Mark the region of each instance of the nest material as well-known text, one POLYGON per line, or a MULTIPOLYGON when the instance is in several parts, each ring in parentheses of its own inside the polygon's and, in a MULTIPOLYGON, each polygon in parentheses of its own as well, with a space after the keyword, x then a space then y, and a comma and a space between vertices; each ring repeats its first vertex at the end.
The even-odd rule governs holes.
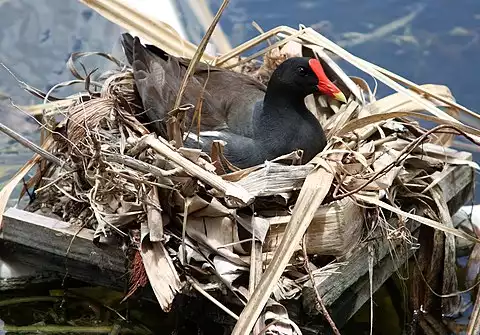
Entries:
MULTIPOLYGON (((295 154, 283 158, 283 164, 272 162, 219 177, 209 157, 198 150, 182 148, 177 150, 165 140, 152 135, 139 120, 144 112, 135 94, 133 75, 130 69, 124 68, 106 79, 101 91, 61 109, 66 119, 52 130, 53 140, 47 149, 75 169, 69 172, 41 161, 41 168, 32 180, 36 182, 37 200, 28 209, 48 215, 55 215, 70 223, 94 229, 96 239, 115 235, 128 241, 131 246, 139 250, 149 279, 162 307, 168 310, 175 295, 183 285, 176 271, 188 264, 187 279, 215 288, 244 287, 243 279, 250 269, 251 236, 263 243, 263 258, 266 264, 280 241, 300 189, 314 165, 287 165, 284 160, 295 162, 295 154), (255 215, 250 209, 254 203, 255 215)), ((347 104, 340 107, 331 102, 318 100, 309 106, 322 122, 329 139, 328 147, 320 155, 329 165, 335 177, 323 205, 317 211, 306 235, 306 253, 329 256, 343 256, 357 246, 375 225, 382 225, 388 238, 415 244, 403 227, 389 226, 391 213, 371 204, 377 203, 388 193, 388 202, 399 208, 409 208, 421 201, 430 206, 435 206, 423 192, 435 184, 436 177, 448 164, 448 159, 457 159, 454 154, 435 155, 435 146, 419 146, 428 142, 445 143, 451 140, 452 134, 434 136, 411 119, 382 116, 383 112, 402 111, 404 117, 423 108, 397 93, 377 101, 370 98, 363 106, 352 96, 347 104), (355 122, 361 118, 370 118, 370 123, 355 122), (371 199, 369 208, 361 199, 371 199)), ((446 99, 454 100, 451 93, 445 86, 424 85, 446 99)), ((279 284, 286 292, 291 284, 291 273, 287 271, 279 284)), ((269 61, 257 76, 268 75, 276 63, 276 58, 269 61)), ((448 104, 432 100, 437 105, 449 108, 448 104)))

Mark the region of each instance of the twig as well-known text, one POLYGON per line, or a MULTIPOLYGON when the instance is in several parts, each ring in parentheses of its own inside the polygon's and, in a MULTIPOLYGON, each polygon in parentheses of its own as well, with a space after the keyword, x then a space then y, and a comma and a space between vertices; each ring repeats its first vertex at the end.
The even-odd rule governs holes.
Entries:
POLYGON ((160 154, 173 162, 183 168, 185 172, 199 179, 222 193, 226 196, 234 198, 243 205, 247 205, 253 202, 254 197, 247 192, 244 188, 224 180, 219 176, 209 172, 182 156, 181 154, 173 150, 159 139, 156 139, 154 135, 148 134, 144 139, 148 145, 160 154))
POLYGON ((316 286, 315 280, 309 264, 308 253, 307 255, 306 247, 305 234, 303 238, 302 248, 304 259, 304 267, 307 272, 309 277, 312 284, 313 289, 315 293, 317 301, 321 308, 323 314, 325 318, 331 327, 334 334, 341 335, 335 323, 331 317, 316 286))
POLYGON ((217 12, 205 34, 197 48, 195 53, 190 62, 182 82, 176 99, 175 104, 173 109, 176 109, 180 106, 183 95, 187 85, 188 80, 193 73, 196 66, 202 57, 205 49, 214 30, 220 18, 228 4, 230 0, 223 0, 222 4, 217 12))
POLYGON ((144 173, 149 173, 155 176, 160 178, 169 177, 182 172, 183 168, 175 168, 167 171, 147 163, 128 156, 113 154, 105 154, 105 160, 111 162, 122 164, 135 169, 144 173))
POLYGON ((188 277, 187 278, 188 282, 192 285, 192 287, 198 291, 201 294, 213 303, 220 308, 230 316, 236 320, 240 319, 239 318, 238 316, 225 306, 222 304, 216 299, 209 294, 199 285, 192 279, 188 277))
POLYGON ((59 176, 52 181, 48 183, 41 187, 37 188, 35 192, 38 194, 39 193, 45 189, 57 183, 61 180, 67 176, 68 176, 74 172, 75 171, 70 171, 65 173, 64 173, 59 176))
POLYGON ((57 157, 42 148, 29 140, 8 127, 0 122, 0 131, 1 131, 25 147, 31 150, 44 158, 49 161, 63 168, 68 171, 72 171, 73 169, 63 161, 57 157))

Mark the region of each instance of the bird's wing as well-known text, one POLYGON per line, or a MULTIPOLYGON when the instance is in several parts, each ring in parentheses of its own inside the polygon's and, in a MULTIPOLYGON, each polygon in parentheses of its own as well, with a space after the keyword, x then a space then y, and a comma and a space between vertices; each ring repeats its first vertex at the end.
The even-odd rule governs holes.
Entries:
MULTIPOLYGON (((147 48, 143 46, 137 36, 130 42, 128 36, 124 38, 124 42, 127 58, 130 58, 133 70, 136 85, 138 93, 141 99, 148 118, 156 132, 164 136, 166 129, 165 124, 161 121, 165 121, 167 113, 173 109, 186 69, 176 58, 165 53, 161 55, 161 50, 156 48, 155 54, 151 48, 147 48)), ((190 79, 182 99, 181 104, 201 105, 202 109, 201 126, 210 130, 225 128, 226 124, 218 111, 221 107, 220 102, 214 99, 208 91, 204 91, 203 85, 194 77, 190 79)), ((193 119, 194 111, 192 110, 187 112, 186 119, 188 127, 193 119)))
MULTIPOLYGON (((182 104, 191 104, 199 107, 201 122, 201 130, 206 131, 224 129, 228 127, 231 132, 252 137, 252 117, 255 103, 263 101, 266 90, 266 86, 247 75, 216 67, 203 63, 199 63, 196 68, 195 75, 189 81, 182 100, 182 104)), ((132 65, 139 95, 147 112, 147 117, 152 121, 164 118, 166 112, 172 109, 178 92, 190 60, 172 56, 155 46, 151 45, 142 46, 138 38, 134 38, 129 34, 124 34, 122 41, 127 58, 132 65)), ((188 125, 192 122, 193 112, 189 112, 186 121, 188 125)))
POLYGON ((221 140, 225 142, 224 153, 225 157, 234 165, 240 168, 244 168, 263 163, 257 143, 251 138, 243 136, 226 131, 207 131, 199 133, 199 137, 197 134, 190 133, 184 144, 186 147, 195 148, 199 148, 210 154, 213 142, 221 140))

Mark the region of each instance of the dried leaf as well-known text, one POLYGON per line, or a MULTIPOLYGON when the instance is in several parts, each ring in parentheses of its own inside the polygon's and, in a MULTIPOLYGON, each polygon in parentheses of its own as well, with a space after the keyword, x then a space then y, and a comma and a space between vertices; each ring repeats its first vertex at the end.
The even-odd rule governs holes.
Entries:
POLYGON ((174 298, 182 287, 182 284, 175 269, 171 259, 162 243, 158 242, 152 243, 142 243, 141 250, 140 250, 144 265, 149 281, 157 299, 163 311, 168 312, 170 309, 174 298))
POLYGON ((247 265, 237 254, 233 253, 233 247, 231 244, 239 241, 237 228, 232 220, 228 217, 206 218, 196 218, 190 217, 187 219, 186 230, 188 236, 205 247, 208 251, 207 254, 217 254, 238 265, 243 266, 247 265))
POLYGON ((160 242, 164 240, 163 222, 157 187, 152 187, 147 197, 147 219, 149 231, 149 238, 151 242, 160 242))

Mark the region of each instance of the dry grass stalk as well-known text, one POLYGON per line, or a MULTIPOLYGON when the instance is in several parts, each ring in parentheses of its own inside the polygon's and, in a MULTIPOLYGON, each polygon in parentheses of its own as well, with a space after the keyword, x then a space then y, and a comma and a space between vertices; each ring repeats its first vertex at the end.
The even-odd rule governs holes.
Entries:
POLYGON ((303 258, 304 256, 305 262, 304 266, 307 273, 314 289, 318 304, 319 304, 324 316, 327 320, 331 327, 334 334, 336 335, 340 335, 340 333, 335 323, 331 317, 325 305, 321 296, 316 287, 315 279, 314 278, 310 265, 307 251, 305 247, 305 239, 302 244, 303 258))
POLYGON ((217 175, 212 174, 185 158, 177 152, 170 148, 169 146, 159 139, 157 139, 150 135, 145 138, 145 143, 147 144, 161 155, 170 160, 182 168, 187 172, 213 187, 219 191, 224 195, 231 198, 235 201, 238 201, 240 205, 244 206, 250 204, 254 199, 246 190, 235 184, 225 181, 217 175))
POLYGON ((333 182, 334 176, 329 165, 324 161, 318 161, 318 167, 306 179, 304 186, 303 186, 293 212, 292 217, 285 231, 285 235, 281 243, 276 251, 275 255, 262 277, 257 287, 243 311, 232 333, 237 335, 249 333, 260 315, 274 287, 280 278, 288 262, 296 247, 300 242, 313 217, 315 212, 325 198, 329 189, 323 186, 329 185, 333 182))
POLYGON ((470 320, 468 325, 466 334, 468 335, 472 335, 480 333, 480 290, 478 290, 473 310, 470 317, 470 320))
POLYGON ((68 171, 70 171, 71 167, 67 165, 60 159, 29 140, 3 124, 4 123, 0 123, 0 131, 2 132, 16 141, 45 159, 59 166, 64 168, 68 171))
POLYGON ((190 279, 189 282, 191 286, 201 294, 220 308, 224 311, 230 316, 236 320, 238 320, 238 316, 229 309, 222 304, 205 291, 199 284, 194 281, 195 280, 190 279))
POLYGON ((445 99, 445 97, 439 94, 437 94, 421 86, 392 72, 388 70, 375 65, 371 64, 374 68, 396 81, 407 86, 412 89, 425 95, 436 99, 442 102, 447 104, 453 108, 464 112, 471 116, 472 116, 478 119, 479 115, 471 110, 450 99, 445 99))
MULTIPOLYGON (((180 107, 182 98, 190 78, 192 76, 197 65, 200 61, 209 41, 220 18, 227 6, 230 0, 223 0, 223 1, 218 11, 212 21, 200 43, 197 48, 189 64, 181 84, 173 109, 174 111, 180 107)), ((183 146, 182 137, 180 136, 176 137, 171 133, 169 133, 170 140, 175 139, 175 144, 177 148, 183 146)), ((176 128, 178 133, 179 126, 177 121, 174 119, 166 122, 174 123, 173 127, 169 127, 169 129, 176 128)))
MULTIPOLYGON (((200 22, 204 29, 206 31, 210 25, 214 20, 213 14, 210 10, 209 5, 206 0, 188 0, 189 5, 193 12, 195 13, 196 17, 200 22)), ((220 25, 217 26, 211 38, 220 53, 224 53, 230 51, 232 47, 227 37, 223 31, 220 25)))

